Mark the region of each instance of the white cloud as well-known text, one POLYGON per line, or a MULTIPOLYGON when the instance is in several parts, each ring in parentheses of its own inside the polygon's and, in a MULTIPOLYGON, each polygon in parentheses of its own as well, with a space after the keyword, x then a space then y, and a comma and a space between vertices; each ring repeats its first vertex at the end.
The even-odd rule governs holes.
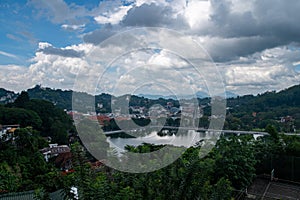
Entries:
POLYGON ((300 49, 296 50, 292 50, 285 47, 276 47, 278 48, 269 49, 262 52, 254 54, 252 57, 242 57, 239 59, 240 61, 225 63, 220 63, 219 66, 224 75, 223 77, 226 83, 226 88, 240 94, 248 94, 255 93, 253 94, 261 93, 268 90, 278 90, 289 87, 296 84, 299 84, 300 74, 295 71, 295 67, 292 63, 300 61, 300 49))
POLYGON ((0 51, 0 55, 1 55, 12 58, 17 59, 18 57, 16 55, 2 51, 0 51))
POLYGON ((82 57, 84 55, 84 51, 75 50, 71 47, 61 48, 56 48, 52 46, 52 45, 46 42, 41 42, 38 44, 39 48, 37 52, 43 52, 44 54, 53 55, 57 55, 65 57, 82 57))
POLYGON ((164 0, 136 0, 135 3, 136 6, 139 7, 144 4, 148 4, 149 5, 153 3, 158 5, 165 6, 169 4, 164 0))
MULTIPOLYGON (((209 74, 202 70, 200 75, 186 61, 171 52, 164 50, 160 51, 152 50, 133 52, 119 57, 108 70, 100 61, 108 62, 119 56, 123 50, 118 47, 111 46, 104 48, 100 48, 91 44, 81 44, 66 47, 63 49, 71 49, 75 51, 81 51, 85 52, 85 56, 80 58, 76 57, 66 57, 54 54, 46 54, 42 51, 36 52, 35 57, 31 60, 33 63, 28 68, 14 65, 1 66, 1 78, 0 87, 18 91, 26 89, 36 84, 40 84, 56 88, 69 89, 74 89, 74 84, 77 74, 81 73, 79 82, 82 83, 77 89, 93 93, 97 86, 96 80, 102 78, 99 84, 98 92, 108 92, 120 95, 127 92, 131 93, 142 87, 149 93, 161 94, 167 91, 177 95, 188 94, 202 90, 201 88, 206 88, 206 80, 216 74, 209 74), (103 59, 102 55, 106 55, 109 53, 110 56, 103 59)), ((294 71, 293 63, 300 62, 300 50, 296 50, 285 47, 279 47, 254 54, 249 57, 242 57, 234 62, 218 63, 219 68, 225 82, 227 89, 240 94, 256 93, 268 90, 278 90, 298 83, 300 79, 300 75, 294 71), (286 63, 291 59, 290 65, 286 63)), ((50 43, 40 43, 40 49, 52 47, 50 43)))
POLYGON ((51 47, 52 45, 50 43, 46 42, 39 42, 38 47, 40 50, 43 49, 48 48, 46 47, 51 47))
POLYGON ((0 83, 0 87, 10 90, 15 91, 20 91, 32 86, 31 83, 31 82, 27 76, 28 68, 24 66, 10 65, 1 65, 0 68, 1 68, 0 73, 0 78, 1 76, 0 83))
POLYGON ((131 4, 130 6, 121 6, 118 8, 114 9, 114 11, 113 12, 109 11, 106 13, 104 13, 94 18, 97 23, 101 24, 105 24, 109 23, 113 25, 118 24, 124 17, 127 14, 128 10, 132 8, 131 4))
MULTIPOLYGON (((199 52, 196 45, 191 41, 191 37, 199 42, 218 65, 226 85, 226 88, 240 94, 261 92, 266 90, 281 89, 299 83, 300 77, 295 71, 295 65, 300 63, 300 27, 298 22, 300 5, 299 0, 292 0, 288 3, 284 0, 250 0, 246 2, 242 0, 212 0, 208 1, 192 0, 136 0, 124 5, 121 0, 101 2, 97 7, 90 9, 74 4, 68 4, 61 0, 49 1, 50 2, 31 0, 30 4, 35 6, 41 15, 45 15, 52 22, 67 30, 82 31, 82 38, 86 43, 59 48, 55 47, 48 42, 39 43, 39 47, 29 67, 13 66, 1 66, 1 75, 6 77, 0 81, 1 86, 16 90, 25 89, 35 84, 40 83, 51 87, 72 89, 77 72, 84 74, 80 89, 92 92, 89 83, 95 80, 96 76, 106 73, 102 81, 100 92, 111 92, 119 80, 119 93, 130 90, 134 90, 136 86, 141 86, 148 81, 156 80, 159 84, 148 88, 154 93, 164 91, 159 85, 163 85, 171 90, 180 93, 205 88, 205 79, 214 80, 215 73, 204 67, 199 76, 188 62, 203 59, 203 63, 208 61, 205 52, 199 52), (153 39, 150 43, 154 49, 160 45, 166 48, 162 50, 148 50, 129 53, 130 47, 140 48, 146 47, 149 42, 144 38, 142 33, 134 35, 129 35, 111 40, 108 45, 96 46, 114 34, 139 26, 163 27, 174 29, 180 33, 170 36, 164 28, 158 33, 149 29, 153 39), (89 19, 93 19, 99 24, 99 29, 87 33, 83 31, 89 24, 89 19), (117 58, 110 70, 106 70, 107 62, 117 58), (85 22, 82 18, 89 18, 85 22)), ((15 55, 0 50, 1 55, 16 59, 15 55)))
POLYGON ((79 31, 83 31, 85 27, 85 24, 75 25, 64 24, 60 26, 62 27, 62 28, 66 30, 79 31))
POLYGON ((203 28, 208 22, 210 18, 210 1, 206 1, 192 0, 194 1, 190 1, 184 10, 184 15, 191 29, 199 29, 200 27, 203 28))
MULTIPOLYGON (((37 51, 34 57, 30 60, 32 63, 29 67, 12 65, 2 65, 0 73, 2 78, 1 79, 0 86, 5 88, 18 91, 27 89, 32 86, 36 84, 40 84, 56 88, 68 89, 72 89, 75 78, 79 69, 83 68, 88 65, 83 58, 71 57, 65 57, 60 55, 52 54, 46 54, 41 51, 37 51)), ((80 50, 88 52, 91 45, 82 45, 68 47, 75 51, 80 50)), ((47 48, 53 46, 48 43, 39 43, 39 50, 47 48)))

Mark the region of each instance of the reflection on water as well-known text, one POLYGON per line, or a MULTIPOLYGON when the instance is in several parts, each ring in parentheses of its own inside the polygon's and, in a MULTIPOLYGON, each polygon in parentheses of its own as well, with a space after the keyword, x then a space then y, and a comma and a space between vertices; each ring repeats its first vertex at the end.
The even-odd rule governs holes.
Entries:
POLYGON ((189 147, 194 146, 198 141, 203 140, 209 139, 211 138, 210 134, 199 132, 193 130, 189 130, 184 134, 180 134, 174 135, 176 134, 169 135, 171 134, 167 134, 164 136, 159 136, 157 131, 152 131, 147 135, 141 137, 131 138, 114 138, 108 137, 107 140, 108 144, 109 142, 110 147, 114 148, 119 152, 123 152, 124 150, 125 152, 124 147, 128 145, 134 146, 138 146, 144 143, 149 143, 158 145, 167 144, 177 146, 189 147))
MULTIPOLYGON (((155 131, 152 129, 139 129, 141 130, 136 130, 125 133, 136 137, 132 138, 114 137, 107 137, 107 141, 111 148, 115 149, 119 153, 124 152, 127 145, 134 146, 138 146, 144 143, 147 143, 159 145, 167 145, 180 146, 188 148, 195 145, 200 142, 202 147, 205 144, 215 145, 216 142, 219 137, 220 132, 200 132, 193 130, 188 130, 184 131, 179 134, 176 131, 176 134, 172 134, 173 130, 165 132, 160 130, 161 131, 155 131)), ((264 136, 259 134, 253 134, 255 141, 259 137, 264 136)))

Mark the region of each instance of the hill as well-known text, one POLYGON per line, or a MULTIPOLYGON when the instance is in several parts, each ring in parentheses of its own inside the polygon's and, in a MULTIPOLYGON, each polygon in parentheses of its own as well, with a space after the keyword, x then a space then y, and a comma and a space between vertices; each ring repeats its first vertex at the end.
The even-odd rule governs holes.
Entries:
MULTIPOLYGON (((231 129, 236 130, 240 129, 247 130, 251 130, 255 128, 265 128, 267 124, 272 124, 279 130, 287 132, 292 132, 296 129, 300 129, 300 85, 297 85, 278 92, 274 91, 269 91, 262 94, 258 94, 257 96, 251 95, 232 97, 227 99, 227 116, 225 125, 225 129, 231 129)), ((28 93, 31 99, 39 99, 46 100, 63 109, 72 110, 72 98, 73 90, 68 90, 54 89, 42 87, 38 85, 33 88, 27 90, 28 93)), ((153 99, 133 95, 130 99, 129 106, 139 106, 149 108, 156 103, 164 106, 170 103, 175 107, 179 107, 180 106, 178 101, 171 98, 167 99, 163 98, 153 99)), ((111 112, 111 95, 103 93, 94 97, 86 93, 75 93, 84 99, 95 98, 95 105, 97 113, 107 113, 111 112)), ((198 99, 199 103, 204 109, 204 115, 201 126, 207 125, 209 120, 210 112, 210 105, 209 107, 210 97, 198 99)), ((4 89, 0 89, 0 99, 2 99, 2 103, 7 103, 12 101, 19 95, 4 89)), ((125 95, 119 98, 125 99, 126 95, 125 95)))
POLYGON ((274 91, 268 92, 255 96, 251 95, 247 95, 240 97, 235 98, 231 98, 227 100, 228 112, 227 121, 229 121, 228 125, 230 126, 226 128, 244 129, 265 128, 267 124, 271 124, 275 126, 278 130, 285 132, 293 132, 300 129, 300 85, 297 85, 278 92, 274 91))

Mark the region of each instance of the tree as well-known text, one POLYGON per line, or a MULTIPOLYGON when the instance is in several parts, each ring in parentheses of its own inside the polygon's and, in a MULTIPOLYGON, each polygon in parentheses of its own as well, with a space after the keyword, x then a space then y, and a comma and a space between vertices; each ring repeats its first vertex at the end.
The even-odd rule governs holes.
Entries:
POLYGON ((1 164, 0 162, 0 191, 13 192, 17 191, 17 190, 20 185, 20 181, 19 177, 15 174, 11 168, 6 162, 2 162, 1 164))
POLYGON ((42 124, 42 120, 41 119, 35 111, 34 113, 34 111, 21 108, 15 108, 1 107, 0 105, 0 124, 20 124, 21 127, 23 127, 31 126, 35 129, 40 129, 42 124))
POLYGON ((28 93, 24 91, 21 92, 21 93, 17 98, 13 104, 13 106, 20 108, 24 108, 29 101, 30 99, 28 93))
POLYGON ((43 188, 39 188, 35 190, 34 197, 35 200, 50 200, 50 197, 48 192, 43 188))
POLYGON ((34 134, 32 130, 25 128, 20 128, 22 129, 17 129, 14 134, 15 138, 15 143, 17 147, 17 148, 21 155, 31 155, 36 152, 38 151, 38 146, 39 148, 37 136, 34 136, 34 134))
POLYGON ((254 144, 254 140, 252 136, 245 135, 243 136, 239 136, 221 137, 219 141, 218 141, 214 150, 214 156, 216 163, 215 173, 217 178, 225 177, 226 179, 230 180, 233 185, 236 189, 241 189, 246 187, 250 185, 252 181, 255 176, 256 169, 255 168, 256 161, 255 154, 253 150, 254 144))
POLYGON ((61 143, 59 142, 66 143, 67 131, 73 128, 72 119, 61 109, 57 107, 56 107, 50 102, 42 100, 33 99, 28 102, 26 108, 35 112, 39 115, 42 121, 41 134, 44 136, 49 136, 54 138, 58 140, 53 142, 55 142, 61 143))
POLYGON ((274 126, 273 126, 269 124, 268 124, 265 129, 265 131, 269 133, 270 135, 274 140, 274 141, 278 142, 279 140, 279 135, 277 131, 274 126))
POLYGON ((214 185, 214 187, 212 189, 212 194, 210 199, 221 200, 227 200, 232 199, 232 190, 231 183, 228 179, 222 178, 214 185))

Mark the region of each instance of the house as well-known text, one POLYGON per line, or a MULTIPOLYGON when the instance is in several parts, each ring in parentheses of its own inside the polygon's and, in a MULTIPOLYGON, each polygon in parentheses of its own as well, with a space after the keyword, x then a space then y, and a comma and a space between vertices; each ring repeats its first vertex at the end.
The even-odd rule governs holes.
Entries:
POLYGON ((66 153, 70 152, 70 148, 66 145, 50 144, 49 143, 49 147, 44 148, 39 151, 44 155, 45 160, 48 162, 50 158, 54 157, 60 155, 58 154, 66 153))
POLYGON ((0 140, 4 135, 8 134, 7 140, 8 140, 12 138, 12 134, 18 129, 20 128, 20 125, 18 124, 14 124, 16 125, 0 125, 0 140))
POLYGON ((284 116, 286 117, 281 117, 280 122, 283 123, 293 122, 294 121, 293 117, 289 116, 284 116))
POLYGON ((66 152, 64 153, 60 153, 56 158, 54 164, 55 162, 55 166, 59 168, 63 171, 68 171, 72 169, 72 153, 70 152, 66 152))
POLYGON ((106 124, 106 123, 110 123, 108 122, 112 119, 111 118, 105 115, 97 115, 97 116, 95 115, 93 116, 89 116, 89 119, 93 121, 98 121, 101 126, 102 124, 102 126, 106 124))

